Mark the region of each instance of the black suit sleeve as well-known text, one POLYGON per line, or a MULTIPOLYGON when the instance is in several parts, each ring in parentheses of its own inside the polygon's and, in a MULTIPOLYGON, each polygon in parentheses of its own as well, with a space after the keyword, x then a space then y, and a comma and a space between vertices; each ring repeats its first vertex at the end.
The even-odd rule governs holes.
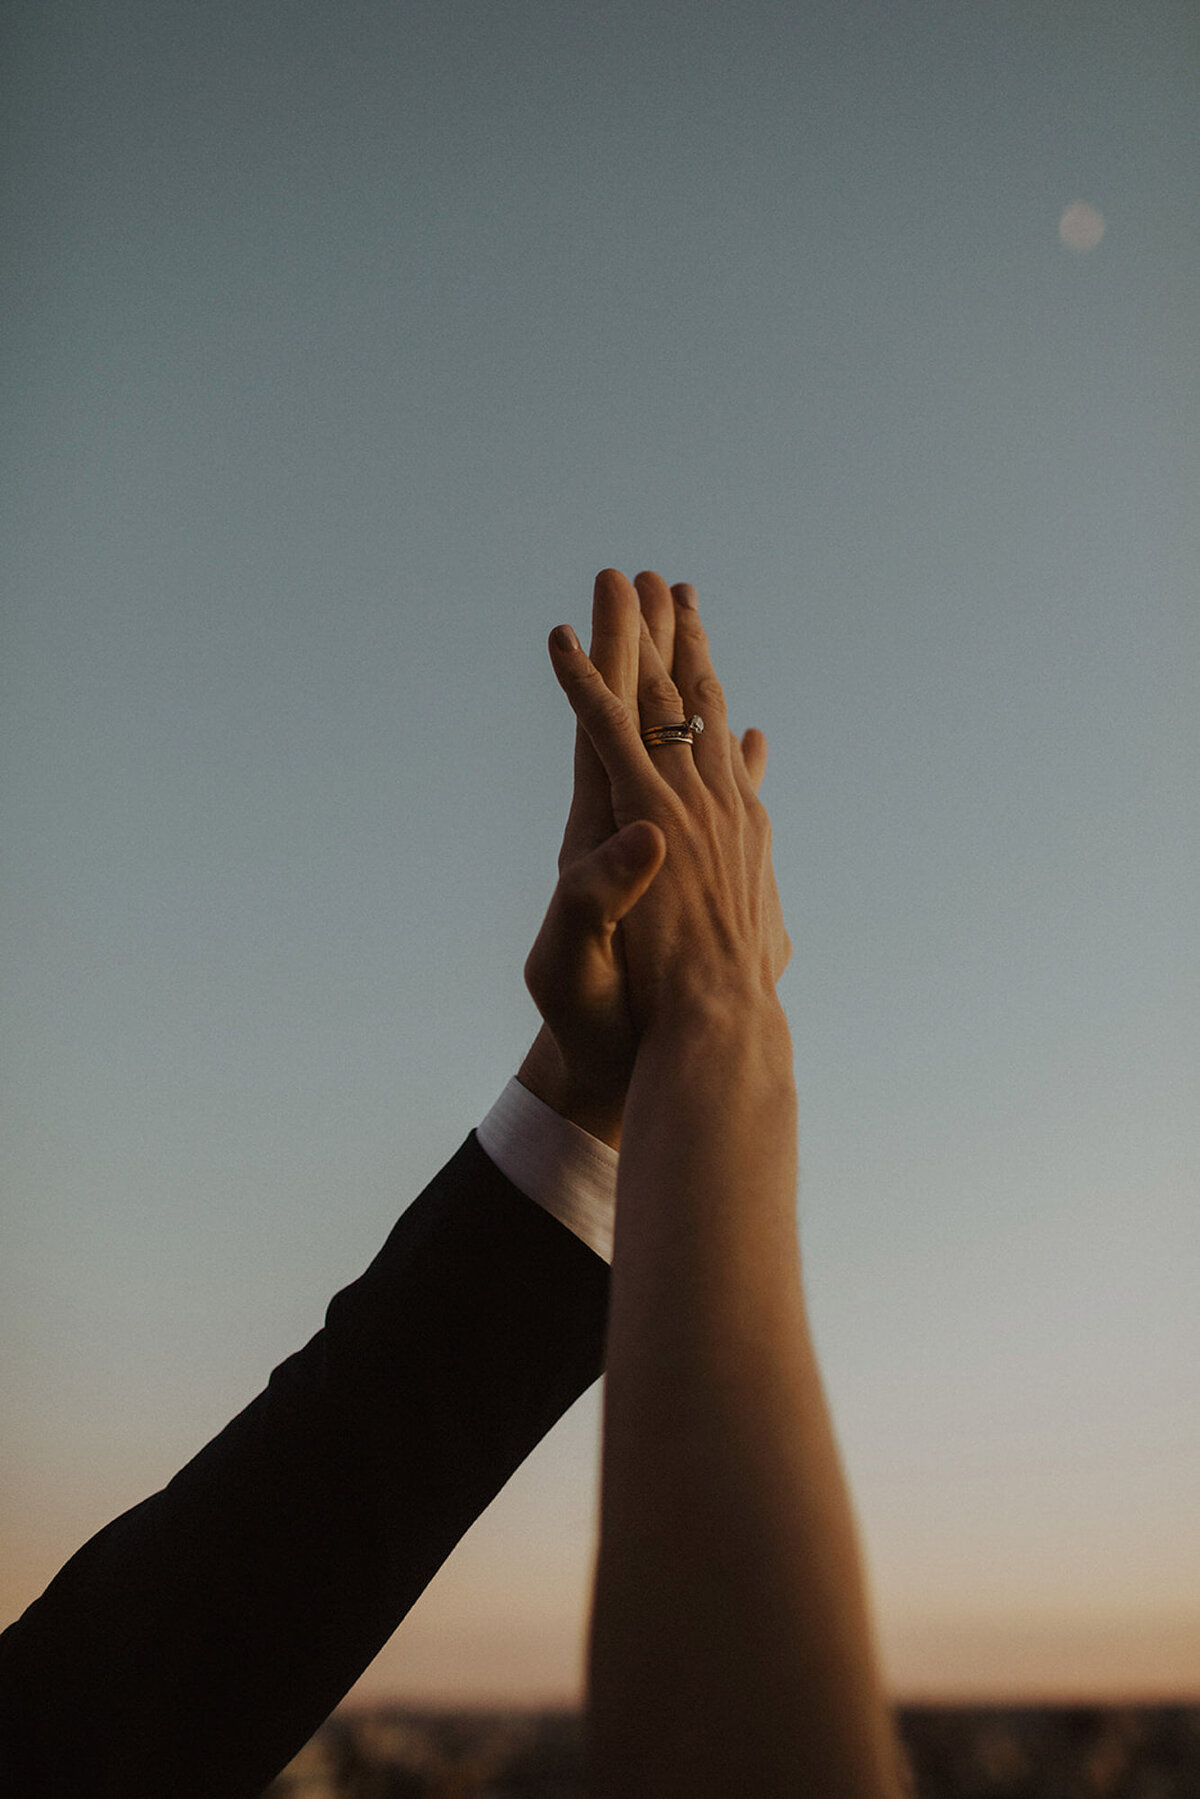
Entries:
POLYGON ((465 1531, 546 1431, 601 1372, 609 1274, 602 1260, 501 1175, 472 1135, 403 1216, 366 1274, 332 1299, 323 1330, 274 1372, 266 1389, 159 1492, 110 1524, 73 1557, 38 1601, 0 1639, 0 1792, 42 1799, 85 1791, 99 1799, 251 1799, 293 1757, 373 1658, 465 1531))

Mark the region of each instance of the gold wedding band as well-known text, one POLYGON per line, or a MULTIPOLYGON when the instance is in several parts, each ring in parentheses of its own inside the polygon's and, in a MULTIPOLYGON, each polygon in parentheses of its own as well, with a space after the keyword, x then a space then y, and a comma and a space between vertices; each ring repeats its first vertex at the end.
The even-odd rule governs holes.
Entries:
POLYGON ((671 743, 679 743, 692 744, 696 735, 703 732, 704 726, 702 718, 698 715, 693 715, 688 719, 676 724, 669 724, 654 726, 641 733, 642 740, 648 749, 671 743))

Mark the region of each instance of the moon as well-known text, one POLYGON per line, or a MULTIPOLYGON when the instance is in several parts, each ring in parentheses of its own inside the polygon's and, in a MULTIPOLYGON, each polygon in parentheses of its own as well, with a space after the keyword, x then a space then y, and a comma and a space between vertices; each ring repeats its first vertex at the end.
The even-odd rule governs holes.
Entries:
POLYGON ((1090 252, 1098 245, 1105 233, 1106 223, 1103 215, 1097 207, 1085 201, 1076 201, 1066 206, 1060 218, 1058 229, 1060 238, 1065 246, 1080 254, 1090 252))

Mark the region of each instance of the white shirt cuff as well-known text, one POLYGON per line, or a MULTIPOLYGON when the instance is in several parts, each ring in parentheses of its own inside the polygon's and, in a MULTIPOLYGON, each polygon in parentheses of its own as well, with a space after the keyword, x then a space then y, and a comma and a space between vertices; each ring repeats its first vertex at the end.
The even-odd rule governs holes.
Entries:
POLYGON ((553 1215, 599 1255, 611 1264, 618 1161, 618 1153, 546 1105, 513 1077, 475 1132, 482 1148, 511 1183, 553 1215))

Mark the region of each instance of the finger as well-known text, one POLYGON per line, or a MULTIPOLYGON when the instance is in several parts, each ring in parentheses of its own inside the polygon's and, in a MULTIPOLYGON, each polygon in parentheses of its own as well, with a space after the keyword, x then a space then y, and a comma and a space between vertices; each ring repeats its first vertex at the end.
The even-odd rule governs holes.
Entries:
POLYGON ((553 669, 579 723, 603 767, 612 791, 614 816, 621 822, 629 822, 629 813, 620 821, 618 800, 624 795, 628 804, 636 792, 647 792, 655 777, 638 730, 637 715, 613 693, 581 647, 570 626, 558 627, 551 633, 549 643, 553 669))
MULTIPOLYGON (((631 709, 636 705, 637 647, 640 630, 640 608, 636 592, 618 570, 606 568, 597 575, 594 585, 590 658, 609 686, 631 709)), ((582 726, 576 732, 573 793, 559 861, 560 870, 612 834, 613 820, 609 779, 582 726)))
POLYGON ((768 758, 768 740, 761 730, 750 728, 743 734, 738 747, 744 769, 754 793, 758 792, 765 774, 768 758))
POLYGON ((584 983, 589 952, 606 949, 614 929, 655 879, 666 857, 666 841, 663 832, 649 821, 639 819, 610 837, 563 872, 525 966, 525 980, 537 1003, 572 1000, 584 983))
POLYGON ((675 622, 675 607, 670 588, 661 575, 651 571, 644 571, 635 576, 634 581, 642 613, 665 669, 670 672, 673 665, 675 622))
POLYGON ((666 840, 661 828, 649 821, 640 819, 623 828, 574 865, 560 880, 559 887, 563 908, 580 929, 598 937, 608 933, 625 916, 650 885, 666 858, 666 840))
POLYGON ((600 571, 594 581, 590 658, 610 689, 632 709, 636 704, 641 607, 637 590, 619 570, 609 568, 600 571))
POLYGON ((577 725, 575 735, 572 796, 559 857, 559 871, 586 853, 612 834, 614 827, 609 778, 582 726, 577 725))
POLYGON ((730 736, 724 694, 713 667, 707 637, 698 612, 695 589, 688 584, 679 584, 672 588, 676 619, 673 673, 687 715, 698 714, 704 721, 704 733, 696 739, 696 766, 707 775, 728 772, 731 766, 730 736))
POLYGON ((729 734, 731 764, 739 791, 744 801, 749 802, 756 796, 765 770, 767 754, 767 740, 761 731, 750 729, 740 738, 731 730, 729 734))
MULTIPOLYGON (((687 716, 678 688, 663 664, 646 622, 643 618, 640 646, 638 701, 640 731, 644 733, 653 725, 683 723, 687 716)), ((679 787, 680 779, 692 779, 695 775, 694 745, 681 740, 646 748, 656 770, 675 787, 679 787)))

